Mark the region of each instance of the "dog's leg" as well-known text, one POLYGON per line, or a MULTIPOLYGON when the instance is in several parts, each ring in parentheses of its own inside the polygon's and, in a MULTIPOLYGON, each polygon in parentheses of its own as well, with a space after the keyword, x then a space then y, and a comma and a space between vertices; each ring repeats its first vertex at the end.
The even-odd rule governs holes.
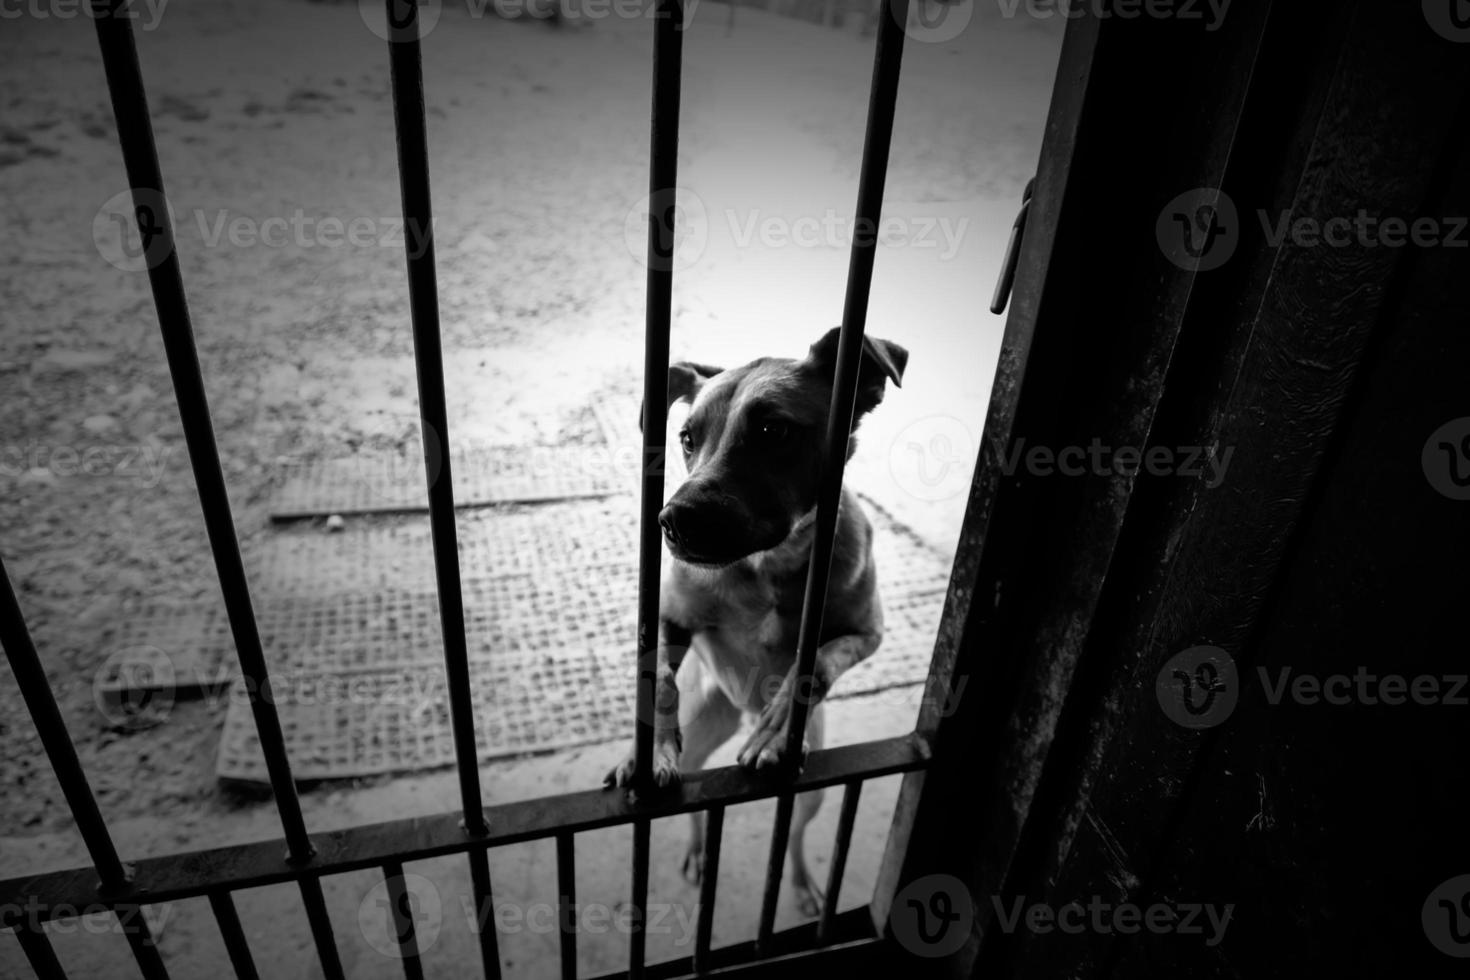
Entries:
MULTIPOLYGON (((798 684, 796 664, 791 667, 777 693, 763 709, 752 733, 736 758, 740 765, 759 769, 778 764, 785 745, 786 729, 794 700, 798 695, 807 698, 814 708, 824 699, 842 673, 871 655, 881 643, 881 632, 844 635, 819 647, 813 676, 809 682, 798 684)), ((806 740, 810 742, 811 716, 810 712, 806 740)))
MULTIPOLYGON (((692 638, 689 630, 664 618, 660 624, 660 637, 656 654, 657 662, 655 675, 652 772, 649 780, 652 786, 662 788, 679 782, 679 762, 682 746, 682 738, 679 720, 680 697, 676 676, 688 652, 692 638)), ((609 772, 604 779, 604 786, 630 788, 636 785, 636 741, 624 761, 609 772)))
MULTIPOLYGON (((735 734, 739 727, 740 713, 704 667, 698 655, 686 657, 677 675, 679 698, 679 722, 683 738, 680 768, 683 773, 697 772, 703 767, 711 753, 735 734)), ((683 866, 684 877, 692 884, 700 884, 704 868, 704 812, 690 813, 691 831, 683 866)))
MULTIPOLYGON (((824 790, 818 790, 798 795, 795 801, 791 828, 788 840, 788 850, 791 866, 791 883, 800 913, 809 918, 817 916, 821 911, 823 894, 812 878, 804 858, 804 836, 806 827, 822 805, 824 790)), ((812 708, 806 733, 810 750, 820 749, 824 742, 824 716, 823 705, 819 703, 812 708)))

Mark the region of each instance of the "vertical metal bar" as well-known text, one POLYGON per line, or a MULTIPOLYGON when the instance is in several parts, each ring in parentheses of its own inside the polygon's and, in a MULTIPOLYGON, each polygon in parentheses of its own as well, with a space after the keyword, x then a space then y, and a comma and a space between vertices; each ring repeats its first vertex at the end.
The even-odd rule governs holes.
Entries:
POLYGON ((14 930, 24 953, 36 977, 40 980, 66 980, 66 976, 44 931, 17 925, 14 930))
POLYGON ((313 852, 291 774, 281 726, 270 695, 270 681, 229 502, 202 377, 155 144, 127 0, 92 0, 94 18, 122 151, 149 268, 149 278, 199 498, 244 681, 292 861, 308 862, 313 852))
POLYGON ((574 835, 570 833, 560 833, 556 837, 558 885, 558 924, 560 936, 560 955, 561 975, 564 980, 576 980, 577 970, 575 859, 574 835))
POLYGON ((841 808, 822 911, 817 930, 817 943, 821 944, 826 942, 835 915, 850 847, 860 797, 863 784, 861 780, 852 780, 846 784, 841 808))
MULTIPOLYGON (((888 16, 880 19, 857 203, 855 228, 825 443, 826 449, 819 486, 816 525, 798 638, 797 685, 787 729, 783 764, 793 771, 800 765, 822 623, 845 467, 846 451, 852 427, 865 326, 897 96, 902 50, 909 0, 885 0, 888 16)), ((795 795, 788 792, 779 796, 757 940, 757 951, 767 950, 773 929, 795 795)))
POLYGON ((757 954, 766 955, 773 932, 788 841, 795 794, 788 791, 778 796, 776 818, 774 822, 756 943, 757 954))
POLYGON ((469 852, 473 894, 478 912, 476 922, 479 934, 482 968, 486 980, 500 980, 501 972, 492 891, 487 851, 477 848, 469 852))
MULTIPOLYGON (((72 814, 99 875, 101 892, 127 887, 131 873, 121 861, 93 795, 53 695, 6 570, 0 558, 0 638, 16 680, 72 814)), ((167 977, 167 972, 147 925, 136 907, 120 907, 116 913, 145 978, 167 977)))
POLYGON ((141 907, 135 904, 113 906, 113 911, 145 980, 168 980, 169 975, 141 907))
POLYGON ((314 877, 300 879, 299 885, 310 929, 322 968, 325 980, 346 980, 334 939, 333 931, 319 880, 314 877))
POLYGON ((798 640, 797 691, 789 720, 783 761, 790 767, 798 766, 809 710, 811 681, 818 652, 848 444, 852 426, 867 312, 898 89, 901 60, 909 0, 885 0, 890 14, 880 21, 856 209, 856 217, 832 397, 830 403, 813 544, 798 640))
POLYGON ((25 621, 3 561, 0 556, 0 640, 28 710, 35 724, 52 769, 57 778, 76 824, 98 873, 103 890, 127 885, 130 875, 120 859, 89 785, 57 704, 25 621))
MULTIPOLYGON (((662 533, 657 520, 663 504, 666 447, 664 417, 667 395, 672 293, 683 24, 683 0, 658 0, 655 17, 650 134, 649 209, 645 327, 643 458, 640 509, 636 708, 635 713, 635 781, 642 786, 651 786, 659 626, 659 597, 662 533)), ((630 936, 629 973, 631 980, 641 980, 644 972, 651 823, 646 818, 634 821, 633 894, 634 926, 630 936)))
POLYGON ((644 375, 643 473, 641 487, 637 637, 638 668, 635 721, 635 779, 651 785, 653 728, 659 616, 659 593, 662 534, 657 518, 663 504, 666 447, 663 420, 667 396, 672 287, 683 20, 683 0, 658 0, 656 9, 652 92, 644 375))
POLYGON ((696 945, 693 957, 693 966, 695 974, 706 974, 709 970, 709 957, 712 935, 713 914, 717 897, 717 885, 725 808, 718 806, 710 810, 706 817, 704 856, 697 921, 696 945))
POLYGON ((401 863, 394 861, 385 863, 383 867, 388 894, 390 922, 393 928, 393 938, 398 944, 406 980, 423 980, 424 976, 417 944, 414 917, 401 863))
POLYGON ((651 832, 651 821, 644 817, 633 822, 633 882, 632 895, 633 919, 629 950, 629 980, 641 980, 644 973, 646 954, 647 899, 651 858, 650 838, 651 832))
POLYGON ((238 980, 258 980, 258 975, 247 940, 230 893, 226 891, 209 892, 208 898, 226 950, 238 980))
POLYGON ((465 633, 465 621, 458 553, 435 263, 418 4, 385 0, 390 29, 389 52, 403 214, 406 230, 408 283, 434 556, 451 717, 466 832, 475 838, 489 833, 482 806, 465 633))

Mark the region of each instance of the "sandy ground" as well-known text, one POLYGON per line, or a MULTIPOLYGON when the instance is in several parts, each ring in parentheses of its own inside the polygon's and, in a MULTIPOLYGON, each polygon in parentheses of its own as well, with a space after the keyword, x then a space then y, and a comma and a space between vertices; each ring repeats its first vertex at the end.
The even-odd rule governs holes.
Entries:
MULTIPOLYGON (((125 855, 157 853, 277 834, 270 805, 221 790, 212 773, 222 711, 182 702, 160 729, 115 733, 93 705, 92 680, 120 621, 155 601, 219 601, 145 275, 128 266, 110 217, 126 187, 91 25, 83 19, 29 16, 0 24, 0 208, 11 231, 0 244, 0 547, 95 790, 125 855)), ((175 0, 139 42, 220 449, 245 551, 268 532, 264 500, 285 463, 395 441, 415 404, 386 52, 353 5, 276 0, 175 0), (270 218, 298 228, 262 244, 270 218), (330 222, 359 227, 359 240, 344 245, 330 222)), ((650 22, 611 18, 574 30, 470 16, 448 9, 425 42, 441 303, 454 438, 461 441, 579 444, 596 438, 588 399, 637 391, 642 338, 641 200, 646 187, 650 22)), ((1002 326, 985 310, 1021 188, 1034 169, 1059 42, 1059 21, 1004 20, 984 7, 952 42, 908 45, 885 212, 898 223, 879 255, 868 329, 911 349, 905 382, 867 422, 849 480, 941 548, 953 549, 1002 326)), ((674 355, 727 364, 766 354, 795 355, 840 319, 872 40, 743 8, 729 36, 721 5, 697 8, 686 38, 681 174, 685 223, 675 293, 674 355)), ((76 863, 84 857, 8 670, 0 671, 0 876, 76 863)), ((457 802, 450 774, 314 787, 303 795, 313 830, 445 810, 457 802)), ((484 779, 492 802, 592 786, 623 746, 485 766, 484 779)), ((752 935, 769 806, 730 816, 741 859, 728 861, 716 941, 752 935)), ((240 902, 268 976, 317 976, 297 914, 275 894, 240 902)), ((214 972, 219 942, 204 907, 178 906, 163 925, 163 949, 182 977, 214 972)), ((627 835, 578 842, 586 900, 615 906, 627 897, 627 835)), ((832 706, 834 742, 904 732, 915 713, 911 699, 852 699, 832 706)), ((862 904, 880 853, 893 787, 868 792, 843 905, 862 904)), ((397 975, 355 923, 363 882, 333 882, 343 954, 353 976, 397 975)), ((548 853, 524 847, 496 871, 500 897, 523 906, 551 893, 548 853)), ((461 867, 429 871, 450 910, 429 959, 449 963, 469 942, 458 899, 468 889, 461 867)), ((116 935, 57 942, 80 976, 130 975, 116 935)), ((554 968, 555 935, 528 928, 506 934, 506 958, 534 971, 554 968)), ((677 875, 682 819, 654 868, 654 896, 693 907, 677 875)), ((617 968, 622 936, 584 942, 583 971, 617 968)), ((811 835, 821 865, 837 808, 829 802, 811 835)), ((0 942, 0 976, 17 969, 19 952, 0 942)), ((677 942, 654 939, 651 952, 684 955, 677 942)))

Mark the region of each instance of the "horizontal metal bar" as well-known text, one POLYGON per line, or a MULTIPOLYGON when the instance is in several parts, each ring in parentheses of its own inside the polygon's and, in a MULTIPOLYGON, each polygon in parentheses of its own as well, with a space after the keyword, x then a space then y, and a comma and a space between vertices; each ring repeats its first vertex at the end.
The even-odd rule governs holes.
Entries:
MULTIPOLYGON (((813 752, 803 772, 791 783, 734 765, 687 775, 685 781, 656 801, 636 801, 617 791, 594 790, 503 804, 486 809, 492 831, 486 838, 470 839, 462 830, 459 813, 399 820, 312 835, 318 856, 306 867, 287 862, 278 839, 140 860, 136 863, 131 886, 111 900, 153 904, 202 895, 213 889, 233 890, 299 880, 306 884, 321 876, 377 867, 389 860, 413 861, 552 837, 563 832, 579 832, 628 824, 637 819, 661 817, 770 798, 788 790, 802 791, 922 769, 931 759, 926 741, 913 734, 813 752)), ((41 921, 74 915, 81 906, 108 902, 97 894, 93 869, 84 867, 0 881, 0 907, 27 908, 41 921)))

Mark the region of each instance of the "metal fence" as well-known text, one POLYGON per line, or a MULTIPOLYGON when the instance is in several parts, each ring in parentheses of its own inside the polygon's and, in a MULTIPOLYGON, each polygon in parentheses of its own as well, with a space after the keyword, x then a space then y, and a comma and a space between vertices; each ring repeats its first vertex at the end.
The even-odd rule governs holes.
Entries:
MULTIPOLYGON (((631 977, 701 972, 876 934, 869 916, 835 913, 863 781, 925 768, 931 755, 923 726, 906 736, 815 752, 796 772, 809 706, 797 698, 786 735, 786 769, 773 776, 730 767, 693 775, 672 792, 633 794, 596 790, 485 808, 473 729, 436 280, 418 8, 413 2, 385 0, 403 214, 410 235, 407 268, 422 425, 439 438, 426 465, 433 547, 462 810, 434 818, 392 821, 314 836, 307 828, 291 772, 213 432, 131 24, 123 0, 93 0, 94 17, 140 234, 151 257, 149 275, 187 445, 243 678, 282 825, 282 840, 123 862, 93 797, 6 573, 0 562, 0 638, 93 866, 0 882, 0 906, 36 910, 12 927, 38 977, 64 976, 42 923, 100 905, 114 913, 145 978, 169 975, 140 908, 180 899, 207 896, 238 977, 258 976, 231 895, 239 889, 291 882, 299 887, 323 973, 330 979, 344 976, 321 885, 322 877, 376 867, 385 875, 406 977, 423 976, 412 921, 402 916, 403 862, 462 853, 468 861, 477 909, 492 907, 488 849, 548 837, 556 840, 563 977, 576 975, 574 836, 582 831, 633 825, 631 977), (709 814, 695 948, 688 960, 646 967, 643 913, 648 897, 651 820, 690 811, 709 814), (755 942, 710 950, 724 814, 729 805, 774 797, 778 803, 755 942), (795 794, 837 784, 845 788, 823 907, 818 922, 777 934, 773 927, 795 794)), ((655 0, 644 405, 666 405, 674 245, 666 217, 673 214, 678 148, 683 0, 655 0)), ((853 241, 811 560, 799 637, 797 677, 810 680, 815 666, 877 242, 869 233, 853 241)), ((636 770, 645 779, 651 771, 655 685, 665 444, 662 426, 646 425, 643 432, 637 651, 636 770)), ((893 126, 908 0, 885 0, 888 16, 880 18, 856 212, 858 229, 878 227, 893 126)), ((478 937, 485 977, 501 975, 493 916, 481 914, 478 937)))

